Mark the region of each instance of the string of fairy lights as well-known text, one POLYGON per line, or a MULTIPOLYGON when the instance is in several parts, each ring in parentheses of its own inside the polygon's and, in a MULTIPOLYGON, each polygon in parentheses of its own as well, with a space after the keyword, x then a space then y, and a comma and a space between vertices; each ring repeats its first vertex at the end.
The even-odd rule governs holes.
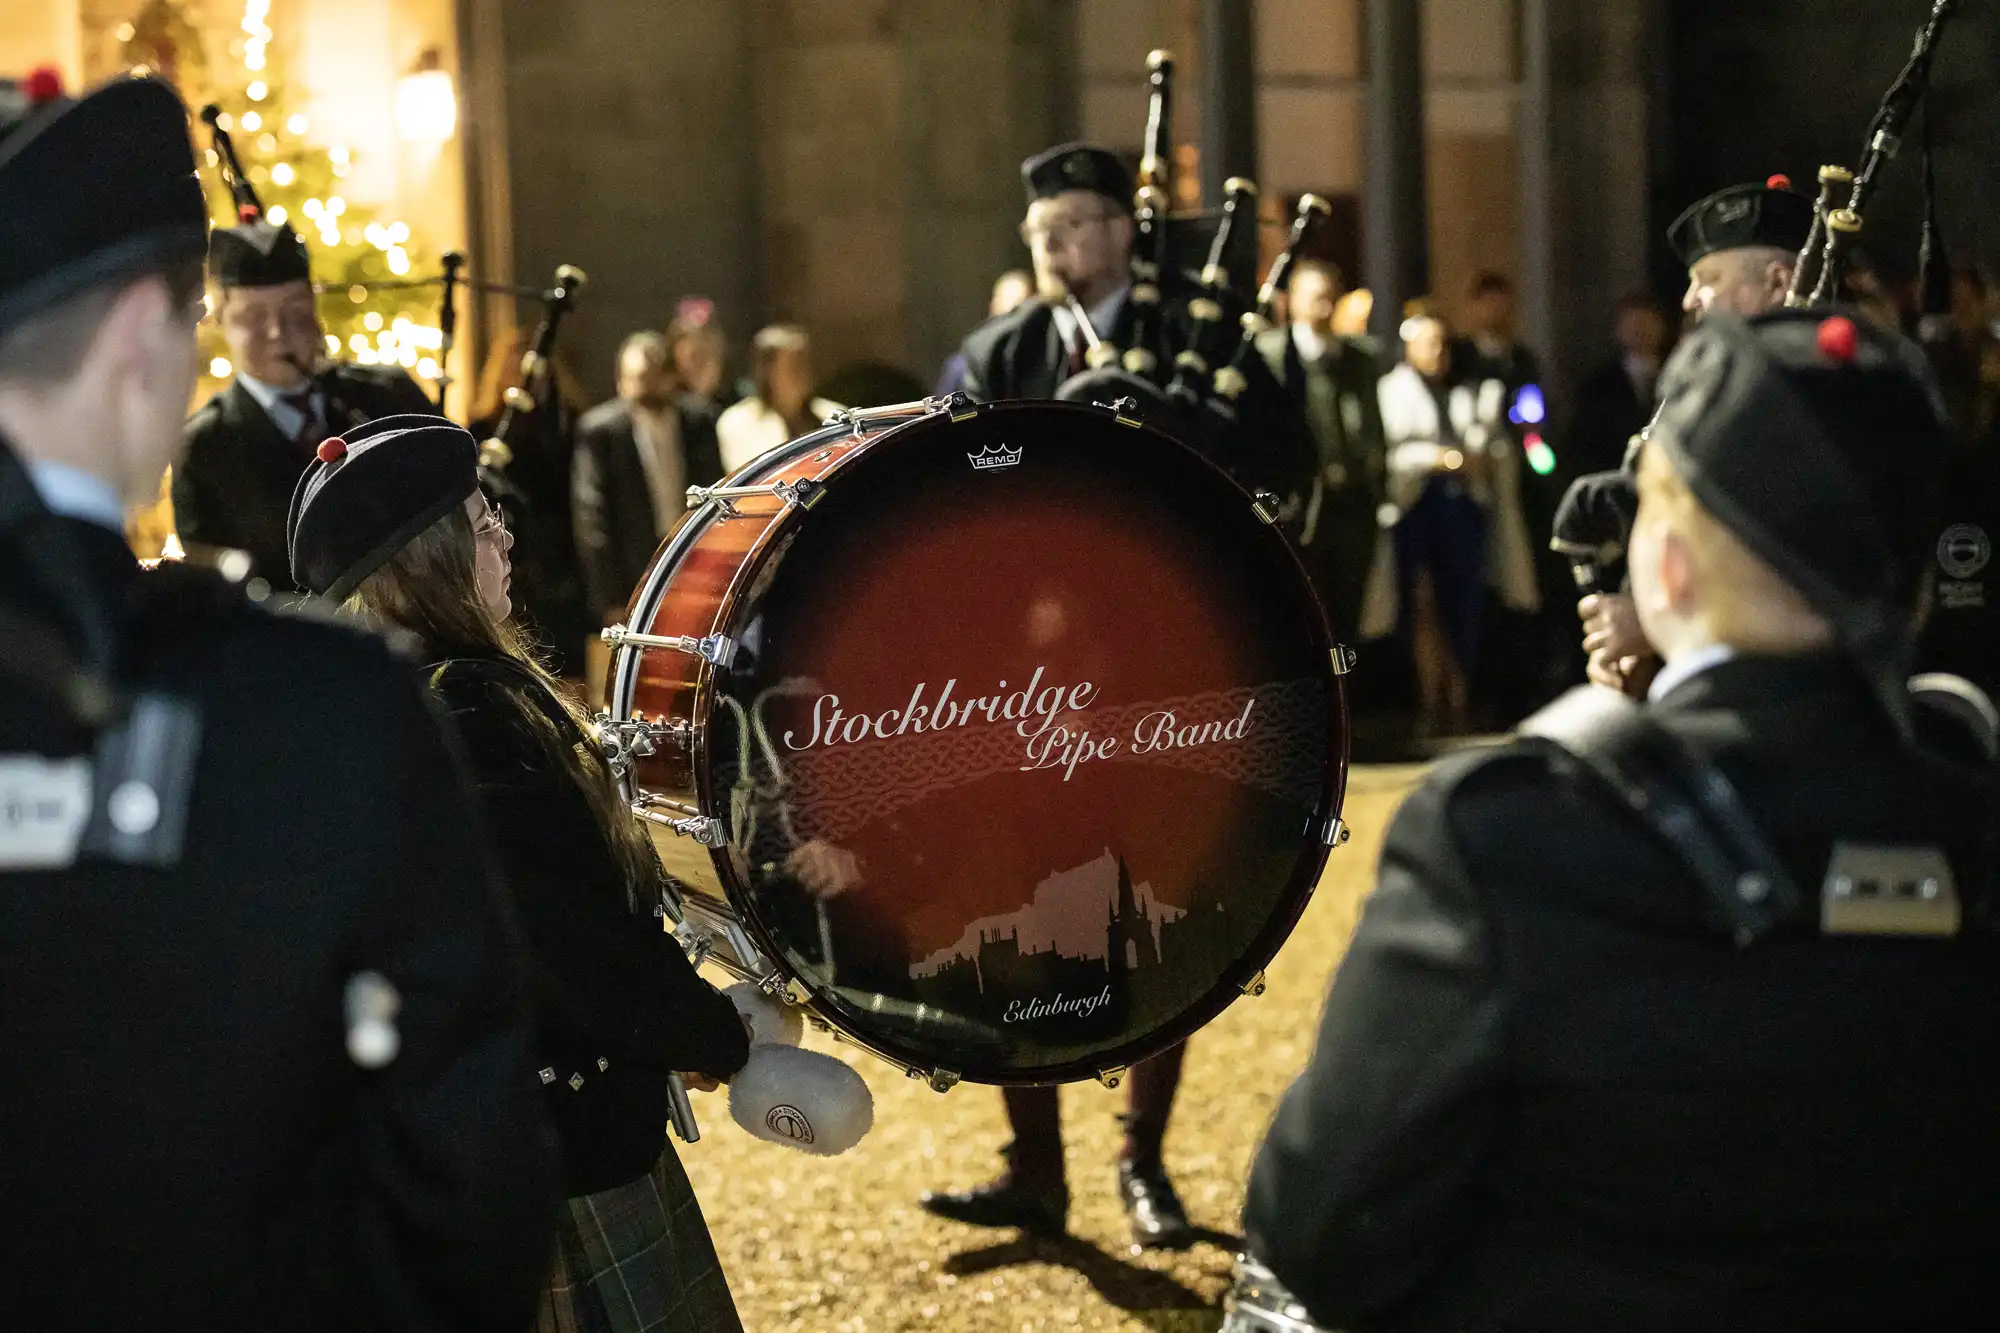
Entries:
MULTIPOLYGON (((272 203, 264 214, 272 223, 291 226, 326 251, 366 245, 379 254, 390 278, 405 279, 412 269, 410 226, 404 220, 357 222, 337 183, 350 177, 354 163, 350 146, 336 142, 323 150, 333 187, 296 202, 296 214, 281 203, 272 203)), ((288 149, 296 154, 316 151, 303 141, 311 124, 302 112, 283 116, 269 105, 273 92, 268 71, 275 34, 271 24, 271 0, 246 0, 241 21, 240 64, 247 81, 242 92, 250 107, 233 116, 226 112, 217 120, 221 128, 237 136, 250 161, 288 149)), ((326 354, 333 358, 346 356, 364 365, 398 365, 433 383, 442 376, 442 329, 401 312, 389 316, 372 309, 359 312, 359 328, 343 336, 330 330, 326 335, 326 354)), ((247 167, 254 180, 262 173, 271 186, 286 190, 301 184, 299 171, 291 162, 280 160, 266 167, 247 167)), ((349 285, 346 295, 355 308, 369 305, 372 296, 366 283, 349 285)), ((225 380, 234 370, 226 356, 216 355, 208 364, 210 376, 225 380)), ((218 161, 212 148, 205 155, 212 168, 218 161)))

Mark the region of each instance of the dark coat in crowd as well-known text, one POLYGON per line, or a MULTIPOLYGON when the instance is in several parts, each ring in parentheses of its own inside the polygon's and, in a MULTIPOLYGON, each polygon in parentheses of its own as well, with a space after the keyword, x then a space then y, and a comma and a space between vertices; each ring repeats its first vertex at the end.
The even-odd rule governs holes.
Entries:
POLYGON ((1324 1324, 1345 1329, 1849 1329, 1974 1327, 1991 1317, 1992 1256, 2000 1242, 2000 1142, 1990 1112, 2000 1081, 2000 953, 1990 922, 1995 870, 1982 843, 1999 817, 1992 771, 1956 767, 1905 746, 1859 676, 1837 661, 1737 659, 1691 678, 1650 708, 1652 719, 1725 773, 1807 900, 1802 911, 1759 942, 1738 949, 1669 847, 1549 743, 1528 741, 1444 764, 1406 803, 1389 832, 1379 881, 1332 988, 1312 1063, 1286 1096, 1254 1170, 1245 1216, 1250 1247, 1324 1324), (1952 863, 1966 925, 1948 938, 1836 934, 1820 930, 1821 894, 1834 844, 1942 848, 1952 863))
MULTIPOLYGON (((573 527, 572 480, 576 416, 551 382, 534 410, 515 415, 506 441, 514 457, 498 478, 489 470, 481 480, 501 508, 516 544, 510 554, 513 571, 512 595, 517 622, 530 629, 556 675, 575 678, 583 675, 583 645, 600 627, 595 610, 587 605, 573 527)), ((467 427, 476 440, 487 441, 501 422, 497 415, 472 420, 467 427)))
POLYGON ((1289 328, 1276 328, 1259 335, 1257 349, 1280 384, 1293 410, 1303 418, 1316 446, 1317 476, 1301 497, 1306 507, 1297 525, 1304 558, 1339 634, 1352 637, 1359 629, 1364 591, 1380 531, 1376 512, 1386 497, 1386 442, 1378 386, 1388 367, 1379 344, 1372 339, 1337 337, 1316 364, 1307 365, 1289 328))
POLYGON ((512 940, 455 762, 408 664, 359 631, 268 614, 217 578, 187 567, 142 574, 117 531, 44 513, 0 533, 0 749, 8 765, 87 754, 91 738, 20 672, 111 640, 118 686, 191 703, 201 730, 191 783, 164 782, 162 805, 190 791, 183 850, 165 869, 89 851, 65 869, 0 870, 0 1201, 0 1325, 10 1329, 519 1330, 547 1265, 559 1180, 549 1116, 536 1087, 512 940), (380 971, 400 993, 400 1049, 382 1069, 361 1069, 345 1048, 344 987, 362 969, 380 971), (32 653, 27 624, 53 634, 54 653, 32 653))
POLYGON ((563 1138, 568 1197, 593 1193, 644 1177, 666 1146, 669 1072, 688 1069, 724 1079, 743 1067, 749 1040, 733 1004, 697 974, 656 913, 661 901, 659 881, 631 886, 581 790, 524 722, 507 695, 521 697, 582 744, 559 705, 523 667, 501 659, 461 658, 427 668, 427 676, 463 740, 481 806, 526 944, 532 993, 541 1023, 537 1062, 563 1138))
POLYGON ((1611 471, 1621 467, 1630 439, 1645 429, 1655 409, 1649 393, 1644 399, 1621 359, 1613 359, 1598 368, 1578 386, 1576 403, 1561 460, 1569 476, 1611 471))
POLYGON ((1505 384, 1510 396, 1526 385, 1540 383, 1543 376, 1539 360, 1531 348, 1519 343, 1510 343, 1500 352, 1489 355, 1474 337, 1467 335, 1452 339, 1451 350, 1452 374, 1454 381, 1495 379, 1505 384))
MULTIPOLYGON (((624 606, 645 574, 661 540, 647 473, 639 454, 630 404, 617 398, 590 410, 578 421, 574 466, 573 507, 575 536, 590 606, 598 611, 624 606)), ((714 417, 684 397, 677 406, 686 485, 711 485, 723 475, 714 417)))
MULTIPOLYGON (((286 517, 299 477, 314 458, 314 449, 287 438, 241 382, 233 382, 196 411, 185 427, 187 447, 183 461, 174 468, 172 492, 176 530, 184 545, 241 549, 252 557, 254 574, 282 592, 293 590, 286 537, 286 517)), ((332 435, 376 417, 408 413, 436 414, 436 405, 401 368, 339 364, 320 377, 328 400, 326 430, 332 435)))

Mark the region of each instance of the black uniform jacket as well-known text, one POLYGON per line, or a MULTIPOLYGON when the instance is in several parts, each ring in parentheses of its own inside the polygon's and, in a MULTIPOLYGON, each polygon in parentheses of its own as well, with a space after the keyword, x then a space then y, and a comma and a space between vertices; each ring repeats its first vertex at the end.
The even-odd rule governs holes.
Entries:
POLYGON ((669 1072, 685 1069, 727 1079, 748 1057, 748 1037, 733 1004, 700 977, 654 913, 660 902, 659 882, 630 885, 582 793, 504 696, 514 691, 547 716, 561 713, 530 674, 504 659, 457 659, 426 670, 465 743, 477 791, 522 928, 541 1028, 538 1065, 551 1072, 544 1085, 562 1133, 569 1196, 596 1192, 647 1175, 665 1146, 669 1072))
POLYGON ((1979 845, 1996 815, 1992 773, 1954 768, 1904 749, 1864 687, 1843 665, 1822 661, 1735 660, 1695 677, 1653 707, 1655 719, 1718 764, 1790 867, 1808 917, 1743 950, 1705 922, 1698 891, 1662 842, 1538 741, 1444 764, 1407 802, 1389 832, 1377 885, 1334 982, 1311 1063, 1286 1096, 1254 1168, 1245 1217, 1250 1246, 1325 1324, 1345 1329, 1849 1329, 1974 1327, 1988 1316, 2000 1222, 2000 1142, 1991 1114, 2000 1068, 2000 955, 1985 928, 1944 939, 1818 934, 1820 895, 1831 843, 1942 845, 1950 853, 1969 924, 1992 887, 1979 845))
MULTIPOLYGON (((649 481, 638 452, 630 406, 624 399, 615 399, 593 408, 578 419, 572 499, 575 537, 591 608, 596 612, 624 606, 645 574, 661 541, 649 481)), ((685 396, 677 406, 686 485, 711 485, 722 477, 722 468, 714 416, 685 396)))
POLYGON ((1565 442, 1563 463, 1571 475, 1613 471, 1622 465, 1631 439, 1645 429, 1653 413, 1653 403, 1643 400, 1623 362, 1615 359, 1600 366, 1577 389, 1575 408, 1565 442))
MULTIPOLYGON (((1283 498, 1300 496, 1317 470, 1315 449, 1305 418, 1259 356, 1249 355, 1243 367, 1250 385, 1237 404, 1237 421, 1225 422, 1204 408, 1188 414, 1166 408, 1163 400, 1142 402, 1137 415, 1207 456, 1248 490, 1269 489, 1283 498)), ((1054 306, 1034 297, 1007 314, 990 320, 967 337, 961 353, 965 360, 964 393, 978 402, 1050 399, 1072 374, 1070 353, 1054 316, 1054 306)), ((1171 377, 1174 351, 1189 344, 1192 322, 1186 309, 1199 290, 1182 278, 1166 282, 1163 375, 1171 377)), ((1130 296, 1121 304, 1106 342, 1121 348, 1131 345, 1136 317, 1130 296)), ((1236 324, 1225 320, 1232 355, 1237 341, 1236 324)), ((1228 363, 1231 355, 1221 355, 1216 364, 1228 363)))
MULTIPOLYGON (((313 458, 313 451, 288 440, 242 384, 233 382, 196 411, 185 427, 187 447, 183 461, 174 468, 172 492, 176 530, 184 545, 242 549, 252 556, 254 573, 279 591, 293 590, 285 528, 289 506, 299 478, 313 458)), ((436 413, 436 405, 401 368, 340 364, 323 373, 317 382, 327 396, 328 431, 334 435, 377 417, 405 413, 436 413)))
MULTIPOLYGON (((380 641, 345 628, 265 614, 218 580, 190 569, 141 574, 116 532, 47 514, 0 538, 0 614, 51 627, 68 644, 89 639, 72 611, 90 599, 120 611, 119 674, 128 687, 170 692, 198 706, 202 731, 182 860, 166 870, 85 858, 66 870, 0 872, 0 1326, 8 1329, 517 1330, 532 1316, 559 1194, 557 1147, 536 1085, 510 926, 478 841, 459 767, 422 692, 380 641), (345 1049, 344 986, 362 968, 382 972, 401 994, 399 1054, 378 1072, 360 1069, 345 1049), (22 543, 60 555, 60 574, 29 573, 22 543)), ((0 754, 67 758, 89 747, 46 691, 19 683, 9 637, 0 634, 0 754)))
MULTIPOLYGON (((961 351, 965 359, 964 393, 979 402, 1021 399, 1051 399, 1071 373, 1070 350, 1055 319, 1055 307, 1038 297, 1029 299, 1007 314, 989 320, 967 337, 961 351)), ((1111 333, 1104 340, 1121 349, 1130 346, 1136 315, 1129 295, 1120 305, 1111 333)))

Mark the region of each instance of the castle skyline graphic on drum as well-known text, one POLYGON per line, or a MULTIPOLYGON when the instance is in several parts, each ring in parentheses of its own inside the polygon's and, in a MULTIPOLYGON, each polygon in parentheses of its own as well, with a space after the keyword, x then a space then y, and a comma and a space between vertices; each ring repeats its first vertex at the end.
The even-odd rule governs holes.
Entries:
POLYGON ((1147 881, 1135 885, 1124 859, 1109 850, 1078 867, 1053 873, 1038 884, 1030 901, 1015 912, 985 916, 968 924, 958 940, 913 964, 908 971, 913 982, 970 967, 978 993, 985 995, 989 973, 1011 974, 1017 964, 1045 955, 1075 963, 1097 963, 1099 975, 1133 971, 1165 962, 1165 928, 1188 917, 1187 909, 1161 900, 1147 881))

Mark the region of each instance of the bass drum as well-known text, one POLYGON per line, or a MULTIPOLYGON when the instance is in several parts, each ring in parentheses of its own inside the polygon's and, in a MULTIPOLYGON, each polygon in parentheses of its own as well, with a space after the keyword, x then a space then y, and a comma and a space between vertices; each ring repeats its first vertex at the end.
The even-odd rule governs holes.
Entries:
POLYGON ((606 739, 678 887, 682 943, 803 1003, 837 1031, 936 1086, 1107 1080, 1189 1035, 1243 993, 1262 990, 1262 970, 1291 930, 1339 841, 1347 759, 1344 663, 1298 560, 1258 503, 1176 440, 1108 408, 1050 403, 958 403, 852 413, 689 498, 697 506, 663 546, 612 641, 606 739))

